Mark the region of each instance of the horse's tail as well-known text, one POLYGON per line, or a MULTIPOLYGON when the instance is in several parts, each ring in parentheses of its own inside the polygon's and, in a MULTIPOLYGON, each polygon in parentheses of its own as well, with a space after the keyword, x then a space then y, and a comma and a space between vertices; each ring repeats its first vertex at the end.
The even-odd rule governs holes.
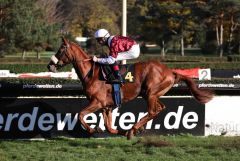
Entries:
POLYGON ((181 81, 184 81, 190 89, 191 92, 195 99, 199 101, 199 102, 204 104, 205 103, 209 102, 214 96, 214 92, 212 90, 208 89, 204 89, 198 88, 196 84, 193 79, 190 78, 182 75, 175 72, 174 71, 175 77, 175 82, 173 83, 177 83, 181 81))

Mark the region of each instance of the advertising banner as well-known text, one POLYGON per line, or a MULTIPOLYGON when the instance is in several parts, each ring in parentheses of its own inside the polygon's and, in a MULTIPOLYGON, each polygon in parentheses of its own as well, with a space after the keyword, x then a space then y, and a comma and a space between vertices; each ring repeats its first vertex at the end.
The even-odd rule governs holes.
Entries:
POLYGON ((238 69, 223 69, 225 70, 217 69, 212 69, 211 72, 212 77, 221 78, 240 78, 240 70, 238 69))
MULTIPOLYGON (((106 132, 97 134, 89 135, 81 125, 78 119, 79 112, 89 103, 85 97, 0 97, 0 139, 7 139, 32 138, 50 138, 58 136, 75 137, 102 137, 111 136, 106 132)), ((149 121, 145 127, 146 131, 142 134, 174 134, 187 133, 195 135, 204 135, 205 123, 205 105, 200 104, 191 97, 164 97, 160 100, 166 105, 166 109, 160 113, 156 119, 149 121)), ((143 98, 136 98, 136 99, 125 104, 120 109, 116 108, 113 110, 112 127, 116 129, 128 130, 132 127, 134 123, 138 121, 147 114, 147 105, 143 98)), ((84 118, 86 121, 92 128, 99 127, 103 130, 105 129, 102 113, 101 112, 97 112, 88 115, 84 118)))
POLYGON ((239 96, 218 96, 213 98, 210 102, 206 104, 206 109, 205 120, 206 124, 205 133, 206 136, 211 135, 220 135, 233 136, 240 135, 240 116, 239 118, 240 110, 240 101, 239 96))

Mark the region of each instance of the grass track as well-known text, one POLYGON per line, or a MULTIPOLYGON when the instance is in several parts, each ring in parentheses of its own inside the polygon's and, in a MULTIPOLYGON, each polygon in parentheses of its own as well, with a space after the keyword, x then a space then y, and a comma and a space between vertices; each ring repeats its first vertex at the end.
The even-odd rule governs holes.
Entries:
POLYGON ((137 137, 129 141, 121 137, 117 138, 97 139, 93 138, 87 139, 77 139, 59 138, 41 141, 33 140, 35 141, 23 140, 0 140, 0 160, 3 161, 13 160, 22 161, 50 161, 54 160, 69 161, 78 161, 82 160, 91 161, 154 161, 196 161, 239 161, 240 147, 240 137, 197 137, 185 135, 183 136, 156 136, 141 138, 137 137))

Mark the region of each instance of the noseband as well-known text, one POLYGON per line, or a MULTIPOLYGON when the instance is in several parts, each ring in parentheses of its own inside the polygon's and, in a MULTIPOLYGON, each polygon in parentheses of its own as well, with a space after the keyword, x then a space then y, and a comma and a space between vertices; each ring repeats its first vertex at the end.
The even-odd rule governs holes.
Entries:
MULTIPOLYGON (((62 67, 63 65, 64 64, 60 63, 61 59, 60 61, 55 55, 52 55, 51 60, 54 64, 54 65, 58 67, 62 67)), ((60 58, 64 56, 65 55, 69 61, 70 60, 71 60, 68 54, 67 53, 67 49, 69 46, 70 45, 65 46, 67 45, 63 45, 64 50, 62 50, 60 54, 60 58)), ((82 62, 86 62, 91 60, 91 58, 86 58, 88 59, 76 60, 77 61, 72 60, 71 63, 82 62)))
MULTIPOLYGON (((54 55, 52 55, 51 60, 54 64, 54 65, 58 67, 62 67, 64 65, 60 62, 62 61, 60 60, 54 55)), ((67 55, 67 50, 68 46, 62 45, 61 49, 62 48, 64 48, 64 51, 63 49, 59 55, 60 55, 60 59, 61 58, 65 55, 70 61, 68 54, 67 55)))

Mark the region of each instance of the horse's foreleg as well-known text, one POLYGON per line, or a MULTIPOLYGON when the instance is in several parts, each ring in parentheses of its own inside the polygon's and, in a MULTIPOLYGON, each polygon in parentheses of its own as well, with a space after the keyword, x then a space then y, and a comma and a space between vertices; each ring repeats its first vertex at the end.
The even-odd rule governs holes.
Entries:
POLYGON ((100 109, 101 108, 101 104, 96 100, 94 100, 90 102, 88 106, 83 109, 79 114, 79 119, 84 128, 91 134, 95 132, 96 132, 96 130, 91 128, 84 120, 84 116, 86 116, 88 114, 93 113, 100 109))
POLYGON ((126 133, 127 132, 116 130, 118 129, 113 129, 112 126, 112 108, 106 108, 104 109, 103 110, 103 115, 104 121, 107 131, 111 133, 112 134, 117 134, 124 135, 125 137, 126 133))
POLYGON ((117 134, 118 132, 118 130, 112 129, 111 125, 112 123, 112 119, 111 110, 113 110, 109 108, 105 108, 104 110, 103 108, 103 113, 104 123, 106 127, 106 130, 111 133, 113 134, 117 134))

